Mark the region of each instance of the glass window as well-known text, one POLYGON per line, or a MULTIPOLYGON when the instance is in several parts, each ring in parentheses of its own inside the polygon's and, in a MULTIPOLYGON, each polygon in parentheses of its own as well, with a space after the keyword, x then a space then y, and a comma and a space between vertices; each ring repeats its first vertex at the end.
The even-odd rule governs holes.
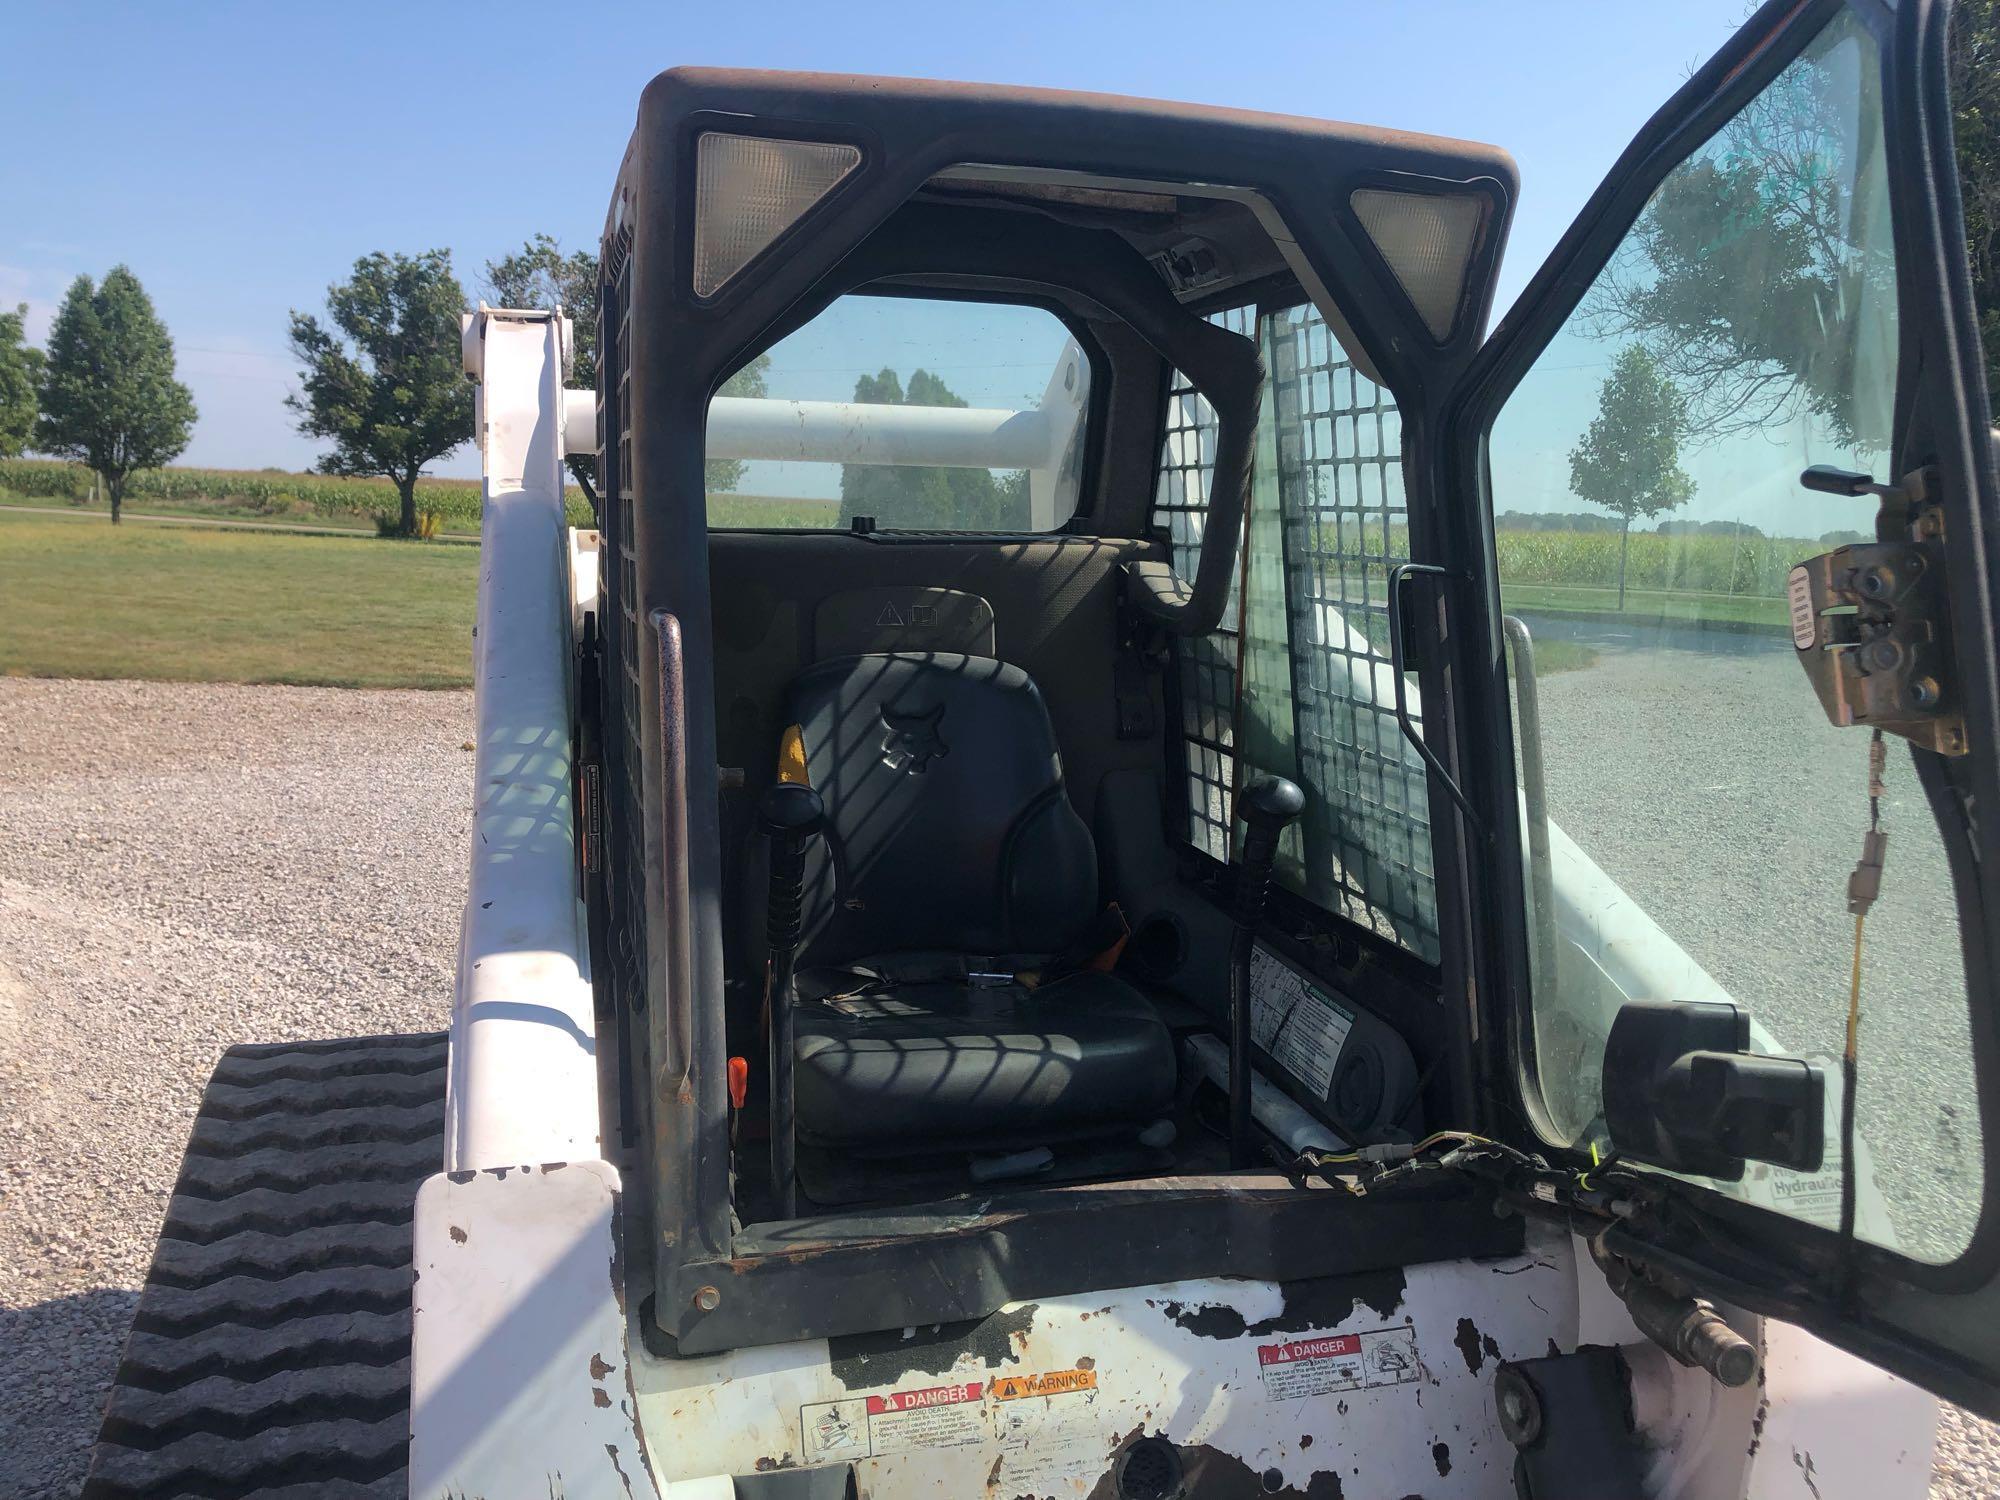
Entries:
POLYGON ((838 299, 726 381, 709 407, 706 453, 707 514, 710 527, 846 529, 865 517, 880 529, 1040 532, 1062 527, 1077 511, 1089 397, 1089 362, 1060 319, 1044 309, 1009 304, 855 294, 838 299))
MULTIPOLYGON (((1216 859, 1227 859, 1232 845, 1230 798, 1239 778, 1267 771, 1295 779, 1307 794, 1306 813, 1281 847, 1277 871, 1282 883, 1322 908, 1361 924, 1433 963, 1440 956, 1424 770, 1396 726, 1387 652, 1386 572, 1409 555, 1399 417, 1391 395, 1352 367, 1316 309, 1300 306, 1254 316, 1248 308, 1216 315, 1217 322, 1260 339, 1268 371, 1248 518, 1248 600, 1241 552, 1222 626, 1206 640, 1178 642, 1177 679, 1187 771, 1187 841, 1216 859)), ((1214 454, 1215 417, 1178 375, 1171 387, 1155 517, 1169 537, 1177 570, 1191 578, 1199 552, 1214 454)), ((1420 720, 1420 697, 1411 683, 1410 704, 1420 720)))
MULTIPOLYGON (((1855 932, 1845 893, 1869 821, 1868 734, 1830 726, 1796 660, 1787 626, 1785 577, 1799 560, 1874 536, 1875 502, 1807 492, 1798 474, 1817 462, 1888 476, 1897 352, 1896 287, 1876 43, 1852 16, 1838 16, 1776 80, 1663 182, 1618 252, 1502 410, 1489 447, 1497 552, 1515 674, 1531 896, 1534 1078, 1554 1133, 1568 1142, 1598 1137, 1603 1039, 1624 1000, 1731 1000, 1749 1010, 1757 1049, 1819 1058, 1827 1068, 1826 1160, 1814 1175, 1757 1165, 1722 1190, 1831 1229, 1840 1214, 1840 1074, 1855 932)), ((1982 1194, 1981 1140, 1956 909, 1943 848, 1904 743, 1890 738, 1881 820, 1890 837, 1881 897, 1864 926, 1857 1116, 1858 1233, 1915 1257, 1949 1261, 1968 1244, 1982 1194)))

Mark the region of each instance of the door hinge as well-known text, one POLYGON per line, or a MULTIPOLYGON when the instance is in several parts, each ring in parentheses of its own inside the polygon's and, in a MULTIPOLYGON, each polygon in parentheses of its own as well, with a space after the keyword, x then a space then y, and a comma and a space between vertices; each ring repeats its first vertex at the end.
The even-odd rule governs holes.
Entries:
POLYGON ((1894 486, 1876 484, 1868 475, 1814 465, 1800 477, 1805 487, 1826 493, 1880 497, 1876 543, 1845 545, 1795 565, 1786 586, 1794 649, 1831 723, 1879 729, 1950 757, 1966 754, 1968 747, 1951 639, 1945 568, 1945 522, 1937 467, 1919 468, 1894 486))

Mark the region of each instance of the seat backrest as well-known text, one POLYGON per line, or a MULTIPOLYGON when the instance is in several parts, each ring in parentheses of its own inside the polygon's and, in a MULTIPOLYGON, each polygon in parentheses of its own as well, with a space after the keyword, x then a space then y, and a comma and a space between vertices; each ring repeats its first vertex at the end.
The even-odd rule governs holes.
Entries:
POLYGON ((851 656, 818 663, 795 676, 787 693, 788 723, 798 727, 806 777, 825 801, 827 834, 809 868, 807 958, 826 964, 912 951, 982 955, 1055 953, 1069 946, 1093 916, 1098 896, 1095 849, 1087 827, 1068 802, 1053 728, 1036 684, 1021 668, 982 656, 894 653, 851 656))

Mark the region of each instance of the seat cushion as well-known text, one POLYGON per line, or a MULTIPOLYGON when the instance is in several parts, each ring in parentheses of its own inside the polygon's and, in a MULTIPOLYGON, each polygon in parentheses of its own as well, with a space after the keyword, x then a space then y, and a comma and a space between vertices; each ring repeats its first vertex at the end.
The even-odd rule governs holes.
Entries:
POLYGON ((1169 1108, 1176 1084, 1172 1038, 1145 997, 1112 975, 1084 971, 1033 990, 1018 985, 972 986, 950 981, 880 985, 854 995, 801 1003, 796 1014, 796 1126, 803 1141, 897 1153, 1048 1142, 1128 1122, 1143 1124, 1169 1108))

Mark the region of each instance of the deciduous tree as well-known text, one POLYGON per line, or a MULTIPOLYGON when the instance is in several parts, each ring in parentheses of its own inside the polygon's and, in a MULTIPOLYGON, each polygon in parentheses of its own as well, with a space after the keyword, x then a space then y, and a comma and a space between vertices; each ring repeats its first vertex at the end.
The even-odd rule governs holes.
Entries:
MULTIPOLYGON (((564 253, 555 237, 539 232, 517 252, 485 265, 485 291, 494 306, 545 310, 560 306, 574 321, 572 385, 588 389, 596 387, 600 312, 599 257, 586 249, 564 253)), ((760 398, 767 394, 764 376, 771 360, 762 353, 724 382, 719 395, 760 398)), ((735 491, 745 472, 744 460, 712 459, 704 465, 708 492, 735 491)), ((568 462, 580 483, 589 484, 593 471, 593 459, 573 455, 568 462)))
POLYGON ((38 408, 37 389, 42 378, 43 354, 25 343, 25 317, 27 309, 24 303, 13 312, 0 312, 0 457, 19 456, 32 435, 38 408))
POLYGON ((330 286, 327 299, 330 328, 309 314, 291 313, 290 343, 301 366, 302 391, 286 398, 302 433, 331 440, 335 448, 316 465, 322 473, 349 476, 382 475, 396 483, 400 505, 397 534, 410 537, 417 533, 415 486, 424 468, 472 437, 473 390, 462 369, 459 320, 466 298, 451 269, 449 251, 434 250, 411 256, 374 253, 356 261, 351 279, 330 286))
POLYGON ((1623 610, 1630 526, 1635 519, 1670 512, 1691 498, 1697 486, 1679 465, 1679 447, 1688 420, 1685 400, 1645 346, 1635 343, 1624 347, 1600 390, 1598 414, 1569 455, 1571 490, 1581 499, 1604 507, 1620 519, 1619 608, 1623 610))
POLYGON ((1948 66, 1954 117, 1954 137, 1975 304, 1979 314, 1989 401, 1994 425, 2000 425, 2000 0, 1959 0, 1949 17, 1948 66))
MULTIPOLYGON (((1895 268, 1885 205, 1862 199, 1870 128, 1858 128, 1855 62, 1837 49, 1795 63, 1723 127, 1714 143, 1666 179, 1584 307, 1597 334, 1641 339, 1688 400, 1691 435, 1704 442, 1810 414, 1842 441, 1871 452, 1887 446, 1887 403, 1855 363, 1879 355, 1857 331, 1861 308, 1894 306, 1895 268)), ((1951 16, 1948 57, 1959 181, 1990 396, 2000 418, 2000 0, 1962 0, 1951 16)))
POLYGON ((190 391, 176 379, 173 345, 146 292, 128 268, 116 266, 95 286, 87 275, 73 282, 52 327, 40 393, 33 443, 40 451, 88 464, 103 478, 114 524, 118 523, 129 478, 135 471, 164 465, 184 451, 198 413, 190 391))
MULTIPOLYGON (((885 527, 1017 531, 1027 526, 1029 501, 1025 471, 997 475, 989 470, 951 467, 862 465, 848 464, 842 468, 840 522, 845 527, 857 516, 869 516, 885 527)), ((937 375, 920 367, 912 373, 906 388, 894 370, 885 368, 875 375, 858 377, 853 400, 858 403, 963 408, 968 404, 937 375)))

